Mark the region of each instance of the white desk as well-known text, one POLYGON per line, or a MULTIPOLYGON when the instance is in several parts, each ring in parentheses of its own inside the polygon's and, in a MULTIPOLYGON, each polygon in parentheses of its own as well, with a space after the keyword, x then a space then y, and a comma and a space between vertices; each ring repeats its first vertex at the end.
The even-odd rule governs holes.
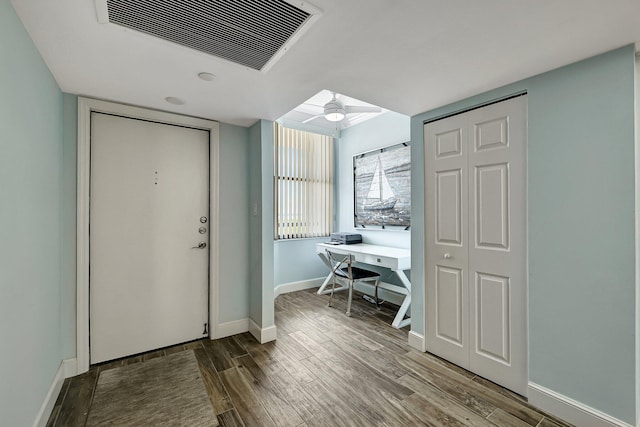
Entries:
MULTIPOLYGON (((367 244, 337 245, 332 245, 324 243, 318 243, 316 246, 316 252, 331 271, 333 267, 329 261, 326 254, 326 250, 336 253, 346 255, 352 255, 357 262, 380 266, 391 269, 397 276, 405 287, 403 287, 383 282, 379 282, 379 288, 402 294, 404 295, 404 299, 398 312, 392 323, 393 328, 401 328, 410 324, 411 318, 404 319, 411 302, 411 284, 403 270, 411 269, 411 253, 409 249, 403 249, 367 244)), ((330 293, 330 290, 326 288, 332 278, 331 272, 324 281, 317 293, 322 294, 330 293)), ((346 289, 346 287, 336 288, 336 290, 346 289)))

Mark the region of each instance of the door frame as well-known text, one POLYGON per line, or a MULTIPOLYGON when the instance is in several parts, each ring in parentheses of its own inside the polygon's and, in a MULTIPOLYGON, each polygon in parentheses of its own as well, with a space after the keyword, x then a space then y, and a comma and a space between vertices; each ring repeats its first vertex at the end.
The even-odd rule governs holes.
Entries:
POLYGON ((184 126, 209 131, 209 232, 209 329, 211 339, 215 339, 219 328, 218 309, 217 305, 219 284, 218 268, 219 248, 219 123, 214 121, 94 99, 79 96, 78 101, 77 175, 77 249, 76 260, 77 264, 76 293, 76 352, 77 374, 88 371, 90 346, 89 337, 89 218, 91 127, 91 112, 98 112, 180 126, 184 126))

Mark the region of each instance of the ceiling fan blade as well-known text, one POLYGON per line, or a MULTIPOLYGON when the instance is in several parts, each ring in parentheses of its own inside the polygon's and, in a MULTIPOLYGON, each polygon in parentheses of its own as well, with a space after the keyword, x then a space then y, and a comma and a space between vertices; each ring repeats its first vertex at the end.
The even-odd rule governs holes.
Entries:
POLYGON ((321 105, 304 102, 306 103, 301 104, 307 106, 314 108, 323 109, 324 107, 324 105, 321 105))
POLYGON ((319 114, 321 115, 316 115, 309 118, 303 121, 302 123, 305 124, 311 121, 324 116, 323 114, 319 114))
POLYGON ((375 113, 380 112, 383 110, 379 107, 369 106, 345 106, 345 110, 347 114, 356 113, 375 113))

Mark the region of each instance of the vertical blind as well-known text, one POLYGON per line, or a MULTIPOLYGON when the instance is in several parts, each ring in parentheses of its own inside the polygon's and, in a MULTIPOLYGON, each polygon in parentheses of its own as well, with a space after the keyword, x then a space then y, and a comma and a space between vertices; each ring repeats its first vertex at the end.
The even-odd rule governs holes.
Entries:
POLYGON ((333 137, 286 128, 275 122, 275 163, 274 167, 275 221, 275 239, 286 239, 329 236, 332 228, 333 196, 333 137))

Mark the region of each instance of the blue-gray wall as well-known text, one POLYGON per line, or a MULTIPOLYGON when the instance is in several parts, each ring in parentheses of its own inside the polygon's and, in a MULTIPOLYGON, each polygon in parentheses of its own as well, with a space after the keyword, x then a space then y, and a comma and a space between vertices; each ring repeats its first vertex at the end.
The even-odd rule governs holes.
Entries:
POLYGON ((219 168, 219 242, 220 246, 219 267, 219 322, 223 323, 249 318, 249 312, 249 173, 249 129, 222 123, 220 127, 219 168))
POLYGON ((77 97, 69 94, 63 94, 63 130, 62 201, 62 335, 62 359, 76 358, 76 212, 77 156, 77 97))
POLYGON ((249 128, 249 156, 248 161, 250 218, 249 225, 249 235, 250 241, 249 252, 249 316, 254 322, 258 323, 262 317, 262 238, 261 201, 262 182, 261 161, 261 124, 259 120, 256 124, 249 128))
POLYGON ((410 141, 410 117, 394 112, 387 112, 365 122, 343 130, 337 145, 337 162, 336 166, 337 182, 336 190, 338 194, 336 210, 337 226, 338 231, 361 233, 365 243, 404 248, 410 248, 411 231, 398 230, 366 229, 354 228, 354 209, 353 156, 359 154, 388 146, 410 141))
MULTIPOLYGON (((635 63, 634 46, 629 46, 492 91, 412 118, 412 221, 413 317, 424 319, 424 214, 423 210, 424 178, 423 121, 521 91, 528 91, 528 177, 529 379, 533 382, 634 425, 635 421, 636 367, 635 363, 636 313, 634 200, 634 83, 635 63)), ((413 323, 412 329, 424 333, 423 321, 413 323)))
POLYGON ((297 239, 287 240, 278 240, 274 241, 274 283, 275 287, 285 284, 304 281, 326 277, 328 270, 326 266, 317 255, 315 251, 315 244, 328 241, 329 237, 322 237, 320 238, 297 239))
POLYGON ((63 163, 63 96, 15 13, 8 0, 0 0, 0 340, 3 349, 0 359, 0 424, 10 426, 32 426, 63 357, 62 342, 62 309, 61 292, 63 255, 66 248, 62 239, 63 163))
MULTIPOLYGON (((337 224, 336 231, 353 232, 361 234, 365 243, 402 248, 410 248, 411 238, 411 231, 384 229, 363 229, 354 227, 354 209, 353 156, 362 153, 396 144, 410 141, 410 117, 394 112, 388 112, 342 131, 340 139, 337 143, 336 182, 337 199, 336 212, 337 224)), ((403 286, 401 282, 390 270, 368 265, 365 267, 380 271, 383 281, 401 286, 403 286)), ((381 298, 389 298, 387 291, 382 291, 381 298)), ((407 275, 411 278, 411 271, 407 271, 407 275)))
POLYGON ((259 121, 261 132, 261 171, 262 177, 261 188, 262 192, 261 197, 261 206, 258 210, 261 212, 262 230, 262 260, 263 264, 262 281, 262 320, 261 325, 263 329, 269 327, 274 326, 275 322, 274 315, 274 249, 273 245, 274 227, 274 190, 273 186, 274 172, 274 133, 273 122, 264 120, 259 121))
POLYGON ((273 165, 274 161, 273 144, 273 122, 260 120, 249 129, 249 198, 251 215, 249 231, 250 245, 249 251, 250 269, 249 310, 251 320, 262 329, 267 328, 274 325, 274 259, 273 236, 273 165))

